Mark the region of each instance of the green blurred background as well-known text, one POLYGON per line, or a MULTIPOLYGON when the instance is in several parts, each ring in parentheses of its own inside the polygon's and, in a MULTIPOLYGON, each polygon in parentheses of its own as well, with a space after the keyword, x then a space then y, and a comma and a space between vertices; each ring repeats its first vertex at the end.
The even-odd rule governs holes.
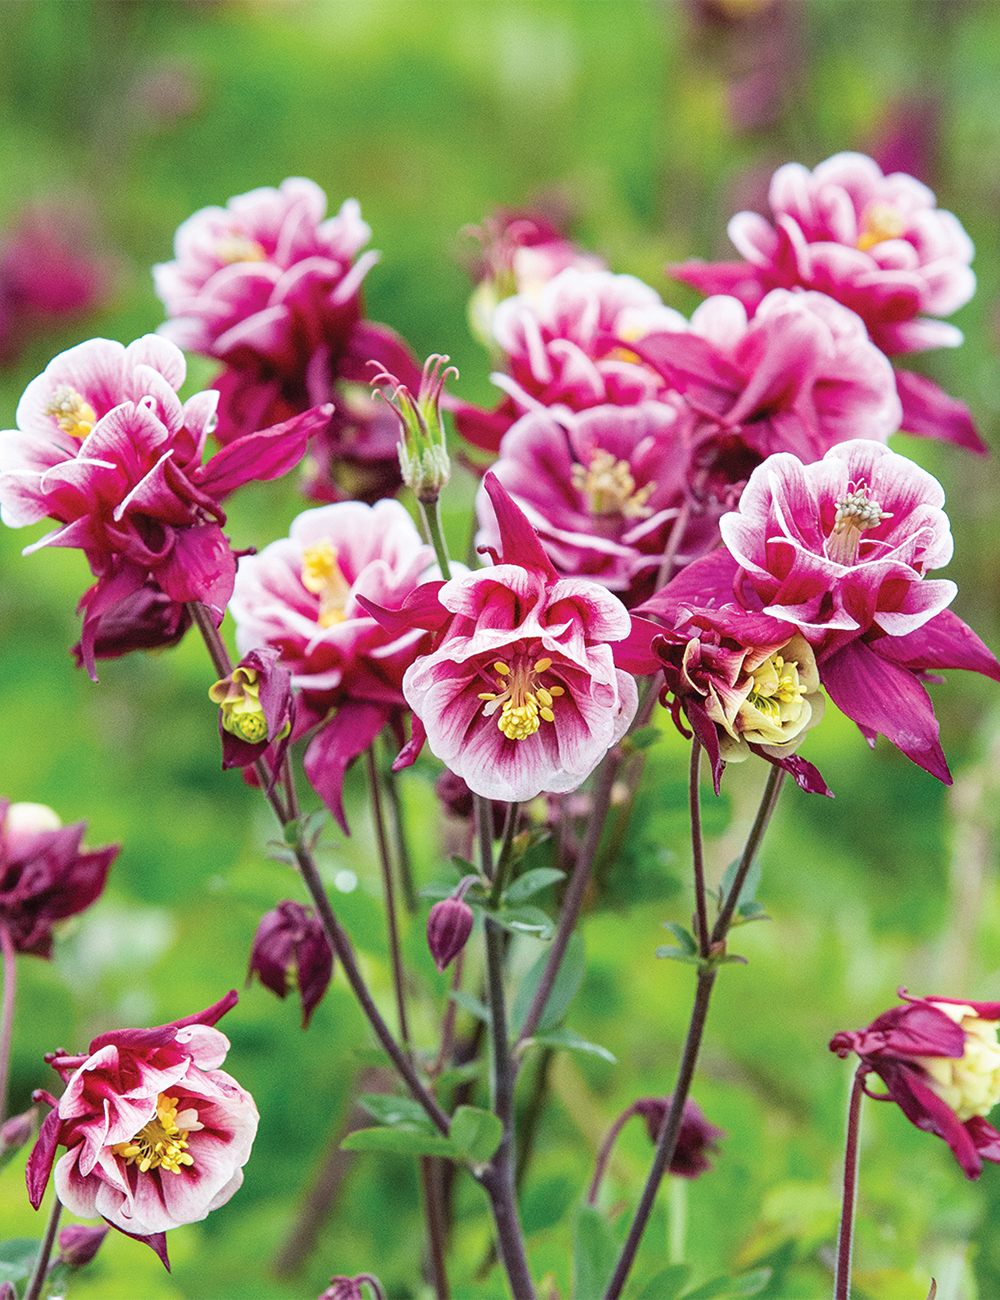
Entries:
MULTIPOLYGON (((419 355, 445 350, 461 368, 460 395, 491 402, 487 359, 467 333, 460 230, 499 206, 558 200, 577 239, 688 312, 697 299, 662 276, 665 261, 727 255, 727 216, 757 201, 774 166, 793 158, 810 166, 842 148, 880 149, 895 133, 923 154, 926 179, 976 240, 979 293, 955 318, 968 335, 963 349, 926 358, 927 372, 971 405, 988 440, 996 441, 1000 400, 997 348, 1000 190, 1000 7, 961 0, 816 0, 782 7, 782 24, 759 37, 761 3, 689 4, 633 0, 295 0, 257 4, 130 0, 6 0, 0 80, 0 225, 30 205, 69 203, 90 215, 97 246, 114 264, 114 292, 101 314, 35 340, 0 376, 0 419, 10 427, 21 390, 58 350, 98 333, 125 342, 161 323, 148 267, 170 257, 174 228, 195 209, 294 174, 316 179, 336 206, 356 196, 384 257, 367 279, 368 314, 401 330, 419 355)), ((814 1298, 828 1292, 849 1069, 825 1050, 832 1032, 868 1023, 905 983, 913 992, 1000 998, 1000 930, 994 844, 1000 787, 1000 705, 990 684, 955 675, 933 691, 957 785, 949 792, 886 745, 872 755, 855 728, 833 712, 805 748, 838 796, 834 802, 787 790, 765 850, 761 897, 773 919, 735 936, 750 965, 724 970, 693 1095, 728 1134, 715 1170, 689 1187, 687 1255, 695 1281, 768 1263, 776 1270, 765 1296, 814 1298)), ((103 664, 99 686, 72 668, 76 602, 89 578, 77 553, 18 554, 42 529, 0 535, 0 708, 5 727, 0 792, 90 821, 89 842, 124 844, 104 899, 63 933, 54 963, 22 960, 12 1090, 15 1111, 54 1080, 41 1055, 114 1026, 156 1023, 193 1012, 242 982, 257 919, 281 897, 303 897, 290 870, 267 857, 275 829, 261 800, 220 768, 210 669, 200 643, 103 664)), ((253 986, 223 1025, 233 1044, 227 1068, 255 1095, 263 1121, 242 1192, 207 1221, 171 1233, 172 1276, 143 1248, 114 1233, 72 1294, 122 1300, 315 1297, 332 1273, 376 1272, 392 1297, 424 1296, 417 1176, 411 1162, 361 1154, 349 1165, 316 1246, 290 1278, 273 1269, 371 1058, 369 1036, 341 978, 336 980, 305 1035, 294 1005, 253 986)), ((535 1274, 570 1294, 570 1207, 584 1192, 602 1131, 634 1097, 669 1092, 690 1006, 691 970, 654 959, 663 921, 690 914, 685 806, 686 745, 671 730, 653 749, 627 844, 586 916, 587 976, 568 1023, 615 1054, 619 1064, 563 1054, 551 1066, 551 1091, 522 1205, 535 1274)), ((894 1108, 868 1107, 862 1158, 857 1296, 924 1297, 933 1270, 941 1299, 1000 1296, 1000 1169, 969 1186, 942 1143, 916 1132, 894 1108)), ((956 541, 957 612, 998 646, 998 467, 950 447, 895 440, 946 483, 956 541)), ((352 839, 327 831, 323 870, 388 1015, 391 998, 372 834, 357 773, 350 776, 352 839)), ((500 1274, 474 1279, 490 1230, 480 1191, 460 1175, 451 1268, 455 1297, 503 1295, 500 1274)), ((727 771, 724 796, 705 809, 716 875, 737 851, 765 775, 752 763, 727 771)), ((292 480, 245 490, 231 505, 234 545, 266 545, 304 505, 292 480)), ((443 874, 432 759, 403 778, 421 883, 443 874)), ((404 921, 421 1042, 433 1042, 445 995, 422 941, 426 905, 404 921)), ((636 1200, 650 1152, 640 1125, 624 1133, 610 1179, 617 1223, 636 1200)), ((0 1179, 0 1237, 40 1234, 15 1162, 0 1179)), ((638 1257, 633 1295, 668 1262, 666 1192, 638 1257)), ((472 485, 456 479, 449 522, 461 547, 472 485)), ((516 976, 538 945, 526 939, 512 953, 516 976)), ((194 387, 212 373, 193 360, 194 387)))

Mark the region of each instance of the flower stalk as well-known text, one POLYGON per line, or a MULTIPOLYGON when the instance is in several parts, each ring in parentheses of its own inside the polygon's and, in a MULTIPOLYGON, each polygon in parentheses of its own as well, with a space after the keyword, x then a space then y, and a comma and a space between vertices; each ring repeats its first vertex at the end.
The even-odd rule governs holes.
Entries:
POLYGON ((834 1300, 850 1300, 853 1235, 857 1194, 858 1157, 862 1097, 864 1093, 864 1073, 860 1066, 854 1077, 849 1104, 844 1169, 842 1208, 838 1240, 834 1295, 834 1300))
POLYGON ((24 1294, 23 1300, 40 1300, 57 1232, 63 1206, 59 1198, 55 1197, 34 1269, 24 1294))
POLYGON ((8 1106, 8 1085, 16 993, 16 953, 7 925, 0 921, 0 952, 2 956, 3 987, 2 1002, 0 1006, 0 1125, 6 1119, 8 1106))

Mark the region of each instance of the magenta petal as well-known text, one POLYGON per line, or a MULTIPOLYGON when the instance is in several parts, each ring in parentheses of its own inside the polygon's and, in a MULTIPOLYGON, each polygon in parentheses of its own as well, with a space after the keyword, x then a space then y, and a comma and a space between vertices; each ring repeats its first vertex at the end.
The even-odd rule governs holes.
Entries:
POLYGON ((236 560, 218 524, 208 523, 176 530, 174 546, 167 560, 156 569, 154 576, 166 594, 176 601, 201 601, 207 606, 220 624, 233 590, 236 570, 236 560))
POLYGON ((412 727, 410 740, 404 744, 392 765, 392 770, 397 771, 411 765, 419 755, 426 741, 426 731, 422 722, 414 713, 412 719, 412 727))
POLYGON ((408 595, 398 610, 387 609, 360 593, 355 593, 355 598, 364 611, 392 636, 397 637, 418 627, 433 631, 442 628, 452 615, 439 603, 438 594, 444 585, 443 579, 422 584, 408 595))
POLYGON ((126 1232, 116 1224, 108 1220, 104 1220, 123 1235, 149 1246, 159 1258, 167 1271, 171 1272, 167 1249, 166 1236, 164 1231, 146 1235, 135 1234, 126 1232))
POLYGON ((902 429, 917 436, 933 437, 952 442, 980 455, 988 454, 988 448, 979 435, 968 407, 962 402, 946 393, 936 384, 924 375, 909 370, 895 370, 896 385, 903 407, 902 429))
POLYGON ((963 1124, 972 1140, 980 1157, 995 1163, 1000 1163, 1000 1134, 984 1117, 974 1116, 963 1124))
POLYGON ((218 499, 230 493, 251 479, 270 480, 286 473, 300 462, 305 453, 309 437, 328 424, 333 412, 333 404, 327 403, 263 430, 241 436, 222 448, 203 468, 191 476, 201 490, 218 499))
POLYGON ((692 562, 647 601, 636 609, 636 613, 661 618, 671 627, 674 623, 677 610, 680 606, 717 608, 733 600, 733 588, 740 571, 738 563, 726 548, 720 547, 711 553, 692 562))
POLYGON ((1000 663, 986 645, 968 625, 949 609, 945 609, 914 631, 902 636, 881 638, 872 643, 872 648, 879 657, 913 671, 920 672, 952 668, 978 672, 996 681, 1000 681, 1000 663))
POLYGON ((304 758, 304 771, 313 788, 331 812, 345 835, 349 835, 342 800, 342 789, 345 772, 350 763, 370 745, 387 720, 387 710, 382 706, 363 701, 348 700, 338 710, 335 716, 310 742, 304 758))
POLYGON ((707 295, 726 294, 736 297, 747 307, 748 311, 753 311, 766 293, 755 268, 747 262, 707 263, 697 259, 690 259, 682 264, 668 264, 665 270, 672 278, 686 284, 707 295))
POLYGON ((779 757, 768 751, 768 747, 750 744, 750 750, 767 761, 791 775, 800 789, 807 792, 820 794, 833 798, 833 792, 829 789, 817 767, 797 754, 792 754, 779 757))
POLYGON ((969 1179, 978 1179, 982 1170, 982 1161, 971 1134, 952 1109, 925 1084, 912 1066, 894 1060, 890 1062, 873 1061, 877 1072, 883 1079, 893 1099, 912 1123, 922 1130, 939 1136, 947 1143, 959 1164, 969 1179))
POLYGON ((820 665, 821 681, 833 701, 842 712, 856 722, 866 735, 876 732, 882 734, 915 763, 946 784, 951 784, 951 776, 938 739, 938 725, 928 696, 914 674, 879 657, 864 641, 856 640, 845 646, 820 665))
POLYGON ((521 510, 494 474, 488 471, 484 479, 484 486, 491 500, 496 517, 501 540, 503 563, 519 565, 524 568, 537 570, 553 581, 557 574, 543 548, 536 533, 521 510))
POLYGON ((612 644, 612 651, 616 667, 637 676, 649 675, 658 671, 661 666, 661 661, 651 648, 653 638, 661 634, 662 628, 657 624, 635 615, 631 615, 632 630, 626 638, 612 644))
POLYGON ((34 1146, 29 1156, 26 1167, 26 1180, 30 1203, 36 1211, 40 1206, 49 1180, 57 1146, 61 1127, 61 1120, 57 1109, 53 1109, 46 1117, 41 1126, 34 1146))

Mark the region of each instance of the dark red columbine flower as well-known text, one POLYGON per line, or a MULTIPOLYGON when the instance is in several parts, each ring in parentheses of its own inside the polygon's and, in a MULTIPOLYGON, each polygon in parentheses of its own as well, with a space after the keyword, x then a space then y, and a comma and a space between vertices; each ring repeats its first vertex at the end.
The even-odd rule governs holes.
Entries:
POLYGON ((50 958, 52 946, 52 928, 55 922, 86 909, 102 893, 110 866, 120 849, 120 844, 93 850, 82 850, 81 843, 87 823, 83 821, 63 827, 57 815, 45 805, 26 803, 11 804, 5 799, 0 800, 0 927, 5 928, 17 951, 50 958))
POLYGON ((295 901, 285 900, 263 916, 255 935, 250 956, 248 980, 256 973, 263 984, 283 1000, 291 988, 298 988, 302 1009, 302 1028, 306 1029, 314 1009, 324 996, 332 975, 333 965, 333 952, 321 923, 312 910, 295 901))
POLYGON ((269 746, 274 746, 272 768, 277 773, 290 738, 295 708, 290 686, 291 676, 289 670, 278 663, 280 652, 277 648, 265 647, 248 652, 228 677, 215 683, 208 692, 210 700, 220 706, 219 728, 223 749, 223 770, 234 767, 245 768, 263 757, 269 746))
POLYGON ((455 894, 434 904, 430 910, 427 925, 427 935, 428 945, 437 970, 442 973, 464 948, 473 927, 474 916, 471 908, 462 896, 467 885, 473 880, 470 876, 459 887, 455 894))
MULTIPOLYGON (((685 1102, 675 1152, 669 1167, 670 1174, 693 1179, 711 1168, 708 1156, 715 1153, 718 1142, 727 1136, 725 1131, 709 1123, 696 1102, 689 1097, 685 1102)), ((650 1142, 656 1143, 671 1103, 672 1097, 639 1098, 631 1108, 632 1112, 641 1115, 645 1120, 650 1142)))
POLYGON ((984 1119, 1000 1098, 1000 1047, 997 1042, 1000 1002, 966 1002, 944 998, 909 998, 904 989, 898 990, 905 1003, 878 1016, 867 1028, 854 1032, 839 1032, 830 1040, 829 1049, 844 1059, 853 1051, 860 1057, 859 1078, 875 1073, 884 1081, 887 1093, 864 1092, 874 1100, 893 1100, 914 1125, 945 1140, 968 1178, 979 1178, 983 1158, 1000 1164, 1000 1133, 984 1119))

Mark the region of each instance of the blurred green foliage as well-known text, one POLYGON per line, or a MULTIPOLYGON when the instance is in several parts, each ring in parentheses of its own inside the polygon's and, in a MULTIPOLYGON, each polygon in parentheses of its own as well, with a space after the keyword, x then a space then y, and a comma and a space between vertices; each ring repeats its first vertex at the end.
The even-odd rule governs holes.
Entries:
MULTIPOLYGON (((333 207, 355 195, 384 255, 366 283, 369 314, 400 329, 419 354, 447 350, 461 368, 460 395, 489 401, 488 364, 463 323, 468 283, 456 260, 460 228, 501 205, 559 196, 580 239, 687 311, 695 298, 662 278, 662 263, 691 255, 726 256, 725 221, 781 162, 874 145, 895 107, 930 101, 938 131, 931 183, 976 239, 980 293, 956 318, 968 335, 963 349, 927 358, 927 371, 972 406, 988 439, 1000 415, 1000 361, 996 353, 1000 188, 1000 7, 957 0, 809 0, 782 109, 769 124, 738 130, 727 111, 727 51, 680 0, 291 0, 249 4, 185 0, 24 0, 4 6, 7 55, 0 63, 1 221, 30 203, 73 199, 90 205, 117 268, 114 300, 98 316, 34 343, 0 378, 3 423, 10 425, 21 389, 59 349, 98 333, 127 342, 161 321, 147 268, 170 257, 173 229, 196 208, 301 173, 325 187, 333 207)), ((887 746, 874 753, 834 710, 806 747, 838 796, 834 802, 787 790, 765 850, 761 898, 774 921, 737 931, 733 945, 750 964, 723 970, 694 1093, 709 1118, 729 1132, 714 1172, 689 1185, 687 1255, 694 1283, 766 1264, 775 1269, 764 1296, 811 1299, 827 1291, 849 1070, 825 1051, 832 1032, 865 1024, 907 983, 918 992, 1000 998, 1000 926, 994 852, 999 705, 990 685, 954 675, 934 692, 957 784, 951 794, 887 746)), ((302 897, 290 869, 267 857, 275 831, 259 798, 220 768, 207 660, 193 637, 174 652, 104 663, 96 687, 71 666, 75 603, 89 578, 76 553, 17 554, 41 529, 0 535, 0 698, 5 726, 2 792, 90 822, 90 841, 124 844, 103 901, 64 931, 54 964, 22 960, 12 1105, 53 1082, 42 1053, 81 1045, 111 1025, 155 1023, 192 1012, 242 982, 256 920, 281 897, 302 897)), ((303 1036, 296 1007, 253 986, 223 1025, 233 1044, 227 1067, 255 1095, 263 1120, 242 1192, 205 1222, 172 1232, 170 1277, 147 1250, 114 1233, 71 1293, 82 1300, 269 1300, 317 1295, 332 1273, 377 1272, 392 1297, 424 1296, 418 1178, 412 1160, 357 1153, 315 1248, 292 1278, 277 1278, 273 1266, 372 1060, 364 1021, 338 978, 303 1036)), ((690 1009, 691 969, 653 957, 666 919, 688 923, 685 742, 671 731, 649 750, 645 783, 619 856, 604 863, 584 926, 588 973, 568 1023, 619 1061, 559 1052, 522 1204, 535 1275, 570 1293, 570 1209, 582 1197, 603 1131, 635 1097, 669 1092, 690 1009)), ((877 1300, 924 1295, 933 1270, 946 1296, 1000 1295, 1000 1171, 988 1165, 979 1186, 967 1185, 943 1144, 916 1131, 894 1108, 868 1107, 863 1145, 856 1295, 877 1300)), ((997 469, 955 449, 897 440, 944 481, 952 504, 960 614, 997 645, 997 469)), ((338 907, 388 1015, 391 991, 371 828, 359 772, 350 776, 352 839, 328 831, 322 861, 338 907)), ((462 1174, 455 1180, 454 1297, 501 1296, 499 1272, 475 1279, 490 1233, 481 1192, 462 1174)), ((721 800, 705 794, 714 879, 736 853, 764 777, 753 762, 728 770, 721 800)), ((247 489, 231 504, 234 545, 265 545, 304 507, 291 481, 247 489)), ((401 780, 420 884, 443 874, 432 760, 423 760, 401 780)), ((434 972, 422 935, 427 903, 403 924, 418 1041, 435 1042, 448 979, 434 972)), ((625 1129, 605 1187, 613 1221, 635 1203, 651 1150, 639 1124, 625 1129)), ((0 1180, 0 1237, 40 1233, 15 1163, 0 1180)), ((670 1262, 665 1192, 638 1256, 634 1295, 670 1262)), ((449 501, 453 544, 464 550, 472 482, 458 478, 449 501)), ((524 937, 510 951, 515 983, 542 948, 524 937)), ((518 1098, 528 1099, 536 1066, 529 1057, 518 1098)), ((196 385, 212 372, 193 362, 196 385)))

